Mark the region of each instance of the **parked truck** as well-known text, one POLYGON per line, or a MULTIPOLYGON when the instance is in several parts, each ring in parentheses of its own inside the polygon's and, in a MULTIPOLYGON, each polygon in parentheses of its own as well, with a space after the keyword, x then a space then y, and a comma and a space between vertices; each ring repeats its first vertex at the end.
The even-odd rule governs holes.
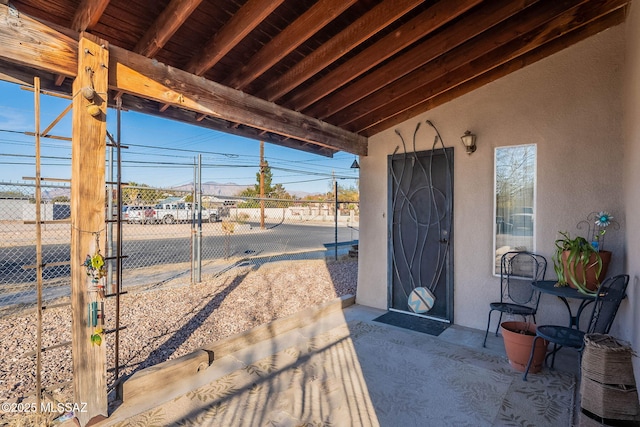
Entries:
MULTIPOLYGON (((167 224, 170 224, 182 222, 190 222, 193 218, 197 219, 198 208, 196 204, 185 202, 181 202, 177 203, 169 203, 156 205, 154 209, 156 222, 167 224), (194 208, 196 216, 194 218, 194 208)), ((218 213, 216 209, 208 209, 202 208, 202 221, 214 222, 218 221, 218 213)))

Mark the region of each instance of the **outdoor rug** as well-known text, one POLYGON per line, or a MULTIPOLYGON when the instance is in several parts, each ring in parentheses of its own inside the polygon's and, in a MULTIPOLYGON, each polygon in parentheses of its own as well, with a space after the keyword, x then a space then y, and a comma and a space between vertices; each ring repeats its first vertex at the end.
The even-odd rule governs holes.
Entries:
POLYGON ((575 389, 575 377, 569 374, 545 370, 540 374, 530 375, 527 382, 510 367, 506 359, 466 347, 459 346, 428 335, 390 327, 380 323, 351 322, 249 365, 162 405, 116 424, 122 426, 419 426, 572 426, 575 389))
POLYGON ((429 334, 435 336, 439 336, 449 325, 449 323, 437 321, 418 316, 391 311, 390 311, 372 320, 379 322, 406 329, 429 334))

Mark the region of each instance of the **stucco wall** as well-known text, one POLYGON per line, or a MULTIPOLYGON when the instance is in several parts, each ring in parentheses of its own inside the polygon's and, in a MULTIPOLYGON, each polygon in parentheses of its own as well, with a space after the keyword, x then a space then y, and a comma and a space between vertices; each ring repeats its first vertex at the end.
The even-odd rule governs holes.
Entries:
MULTIPOLYGON (((537 219, 536 250, 550 260, 558 230, 577 233, 576 224, 592 211, 609 210, 621 224, 620 231, 607 233, 606 247, 615 253, 609 272, 618 273, 624 270, 624 235, 630 231, 625 219, 623 183, 622 94, 625 24, 599 34, 512 74, 370 138, 369 156, 361 159, 361 205, 358 303, 387 309, 387 234, 389 229, 387 206, 387 157, 400 142, 395 129, 410 139, 417 122, 422 122, 417 141, 418 150, 428 149, 434 141, 434 131, 424 123, 428 118, 438 127, 446 146, 454 146, 454 275, 455 323, 481 329, 485 327, 489 302, 498 298, 499 280, 492 275, 493 173, 494 148, 499 146, 535 143, 538 148, 537 219), (468 129, 477 135, 478 151, 469 156, 464 151, 459 137, 468 129)), ((556 298, 544 297, 538 319, 567 323, 567 311, 556 298)), ((553 268, 548 268, 548 277, 554 277, 553 268)))
MULTIPOLYGON (((638 302, 640 295, 640 145, 640 2, 635 0, 632 4, 626 23, 626 38, 627 42, 626 51, 624 92, 626 96, 625 109, 624 135, 625 145, 623 166, 624 172, 624 194, 627 222, 626 234, 627 238, 627 270, 631 278, 628 291, 629 303, 624 305, 620 312, 616 332, 620 337, 631 342, 636 351, 640 351, 640 306, 638 302)), ((634 358, 636 381, 640 384, 640 358, 634 358)))

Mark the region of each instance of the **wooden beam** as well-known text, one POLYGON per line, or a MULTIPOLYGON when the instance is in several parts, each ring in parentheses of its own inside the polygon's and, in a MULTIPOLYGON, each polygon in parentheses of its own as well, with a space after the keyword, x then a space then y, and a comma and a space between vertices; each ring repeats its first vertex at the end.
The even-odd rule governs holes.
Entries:
MULTIPOLYGON (((93 28, 99 21, 110 0, 100 0, 96 1, 92 0, 82 0, 76 11, 72 20, 71 29, 78 32, 82 32, 93 28)), ((61 86, 66 78, 64 75, 57 75, 55 82, 55 86, 61 86)))
POLYGON ((275 101, 337 60, 345 54, 366 41, 395 21, 419 5, 423 3, 423 0, 393 0, 380 3, 334 37, 297 63, 282 76, 267 84, 265 88, 258 93, 258 97, 271 101, 275 101))
POLYGON ((125 109, 151 115, 182 122, 234 135, 256 140, 264 140, 265 142, 328 157, 332 157, 337 150, 314 144, 309 144, 304 141, 292 139, 258 129, 234 123, 218 118, 205 116, 200 120, 201 114, 179 108, 172 108, 163 113, 159 112, 157 102, 147 100, 127 95, 122 96, 123 106, 125 109))
POLYGON ((289 137, 339 150, 366 155, 367 149, 366 138, 321 121, 284 108, 277 105, 180 70, 160 63, 117 47, 112 46, 110 50, 109 80, 111 88, 166 104, 170 104, 202 114, 223 119, 272 132, 289 137))
POLYGON ((54 82, 55 78, 54 74, 48 72, 27 67, 12 63, 0 58, 0 80, 11 82, 17 84, 31 87, 33 84, 33 78, 38 76, 41 80, 41 87, 53 91, 58 92, 71 93, 71 85, 69 81, 65 82, 62 88, 55 86, 54 82))
MULTIPOLYGON (((326 147, 332 150, 342 150, 360 155, 366 155, 367 149, 366 138, 313 118, 193 75, 123 49, 112 46, 110 57, 110 88, 166 104, 170 104, 202 114, 242 124, 305 142, 326 147)), ((39 70, 74 77, 77 73, 77 42, 72 38, 50 28, 24 15, 16 16, 9 12, 7 6, 0 6, 0 44, 3 48, 0 52, 0 60, 9 63, 17 63, 39 70)))
POLYGON ((154 22, 140 39, 133 50, 135 52, 147 57, 154 57, 156 53, 160 50, 184 23, 200 4, 203 0, 171 0, 154 22))
POLYGON ((81 32, 93 28, 99 21, 110 1, 111 0, 82 0, 75 13, 72 23, 71 28, 76 31, 81 32))
MULTIPOLYGON (((439 78, 452 79, 452 71, 503 46, 516 39, 525 40, 522 35, 541 28, 546 28, 564 24, 568 20, 575 20, 574 13, 578 13, 576 6, 587 3, 587 0, 570 0, 562 2, 542 2, 527 9, 502 24, 488 30, 478 36, 408 74, 334 115, 335 124, 339 126, 349 125, 359 129, 368 122, 373 123, 379 120, 384 120, 384 115, 389 113, 396 105, 403 104, 407 106, 410 102, 423 94, 422 88, 439 78), (564 19, 558 20, 558 16, 564 16, 564 19)), ((530 46, 531 50, 537 46, 530 46)), ((538 42, 544 43, 545 39, 538 42)))
MULTIPOLYGON (((170 4, 163 9, 161 13, 155 21, 148 29, 133 49, 134 52, 150 58, 154 56, 168 41, 182 25, 199 5, 202 0, 172 0, 170 4)), ((117 92, 113 97, 118 100, 122 95, 122 92, 117 92)), ((168 104, 164 109, 169 108, 168 104)))
POLYGON ((272 12, 285 0, 249 0, 238 10, 217 34, 215 34, 191 60, 184 69, 188 72, 198 75, 203 75, 252 31, 272 12))
POLYGON ((71 231, 71 288, 72 314, 72 348, 74 391, 74 402, 86 402, 86 411, 75 414, 83 426, 92 420, 107 416, 106 352, 106 341, 100 345, 92 344, 91 335, 97 331, 89 325, 89 303, 99 298, 95 292, 90 292, 84 263, 87 254, 95 254, 98 237, 104 243, 105 209, 105 169, 104 165, 105 153, 107 99, 103 94, 107 93, 108 73, 105 67, 109 60, 108 43, 83 32, 80 39, 77 76, 73 85, 73 92, 77 93, 84 87, 92 86, 98 94, 91 102, 80 95, 73 98, 72 141, 71 231), (92 102, 99 110, 97 117, 90 115, 87 108, 92 102))
MULTIPOLYGON (((198 52, 184 68, 186 71, 196 75, 203 75, 231 50, 272 12, 275 8, 281 4, 283 0, 248 0, 240 9, 225 25, 222 29, 209 40, 198 52)), ((162 105, 159 111, 164 112, 168 109, 169 104, 162 105)))
POLYGON ((369 137, 417 116, 494 81, 499 79, 549 56, 592 36, 606 29, 624 22, 626 16, 625 7, 621 7, 610 12, 605 15, 572 30, 567 34, 557 38, 535 49, 487 71, 431 98, 426 99, 421 103, 417 104, 363 130, 363 134, 369 137))
POLYGON ((356 0, 320 0, 286 28, 278 34, 233 75, 223 83, 227 86, 238 89, 242 89, 270 68, 330 22, 356 2, 356 0))
POLYGON ((338 91, 324 98, 321 103, 314 104, 307 109, 303 110, 305 114, 322 119, 328 118, 400 78, 441 55, 449 51, 516 14, 537 2, 539 0, 524 0, 520 1, 506 0, 493 0, 482 7, 473 10, 466 14, 453 26, 448 27, 430 37, 428 42, 415 47, 399 55, 370 73, 355 81, 338 91))
POLYGON ((1 45, 0 56, 5 60, 56 74, 61 74, 73 78, 77 72, 77 41, 23 14, 20 14, 6 6, 0 4, 0 47, 1 45))
POLYGON ((294 93, 284 105, 296 111, 300 111, 337 89, 340 88, 423 37, 441 27, 481 2, 481 0, 442 0, 412 19, 397 30, 389 34, 373 45, 367 48, 332 71, 302 91, 294 93))

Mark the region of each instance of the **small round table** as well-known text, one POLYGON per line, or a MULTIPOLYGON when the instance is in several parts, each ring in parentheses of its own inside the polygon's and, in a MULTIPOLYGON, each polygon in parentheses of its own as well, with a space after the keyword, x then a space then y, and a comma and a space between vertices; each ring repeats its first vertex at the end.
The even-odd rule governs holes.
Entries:
POLYGON ((539 292, 556 296, 563 301, 569 313, 569 327, 574 327, 579 330, 579 319, 585 307, 595 301, 596 295, 592 295, 586 294, 568 286, 556 287, 557 281, 551 280, 544 281, 538 281, 532 283, 533 288, 539 291, 539 292), (580 302, 576 314, 574 315, 567 299, 578 299, 580 302))

